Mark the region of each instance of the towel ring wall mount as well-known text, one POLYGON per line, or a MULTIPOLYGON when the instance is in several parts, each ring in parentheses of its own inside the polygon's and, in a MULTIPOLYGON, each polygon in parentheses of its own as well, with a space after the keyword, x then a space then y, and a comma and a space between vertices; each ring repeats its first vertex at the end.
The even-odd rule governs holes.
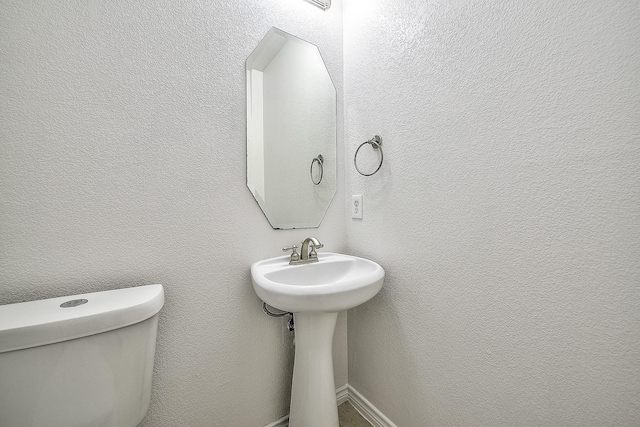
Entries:
POLYGON ((383 151, 381 147, 382 139, 379 135, 375 135, 374 137, 367 141, 366 141, 359 145, 355 152, 354 157, 354 165, 356 169, 361 175, 365 176, 369 176, 373 175, 378 172, 382 165, 384 156, 383 151), (360 170, 357 163, 357 159, 358 153, 362 147, 367 144, 371 144, 374 150, 379 150, 380 156, 380 161, 377 167, 373 172, 369 173, 365 173, 360 170))

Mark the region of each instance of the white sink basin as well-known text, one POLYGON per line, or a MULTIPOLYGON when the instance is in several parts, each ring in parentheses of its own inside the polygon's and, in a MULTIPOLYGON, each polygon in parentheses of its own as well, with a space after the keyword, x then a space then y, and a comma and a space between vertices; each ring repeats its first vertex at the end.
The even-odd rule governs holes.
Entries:
POLYGON ((251 273, 254 290, 261 299, 271 306, 287 312, 337 312, 355 307, 369 300, 379 292, 382 286, 385 273, 382 267, 373 261, 357 257, 340 254, 323 252, 318 254, 319 262, 297 265, 289 265, 289 256, 283 256, 257 262, 251 265, 251 273))

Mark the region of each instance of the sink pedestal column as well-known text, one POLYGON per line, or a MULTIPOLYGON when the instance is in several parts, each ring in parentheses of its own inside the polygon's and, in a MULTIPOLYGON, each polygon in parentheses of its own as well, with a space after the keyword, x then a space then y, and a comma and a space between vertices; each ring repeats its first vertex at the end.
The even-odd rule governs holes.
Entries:
POLYGON ((333 368, 332 348, 334 332, 338 313, 308 312, 294 313, 295 335, 295 354, 289 423, 289 427, 339 427, 333 368))

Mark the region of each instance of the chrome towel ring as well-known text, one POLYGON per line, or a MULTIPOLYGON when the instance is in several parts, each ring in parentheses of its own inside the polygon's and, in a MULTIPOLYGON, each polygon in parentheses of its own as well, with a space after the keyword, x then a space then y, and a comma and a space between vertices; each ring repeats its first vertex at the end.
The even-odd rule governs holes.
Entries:
POLYGON ((310 176, 312 181, 314 185, 319 185, 322 180, 323 176, 323 161, 324 161, 323 157, 320 153, 317 157, 312 160, 310 168, 310 176), (313 167, 316 162, 318 163, 318 167, 320 168, 320 176, 317 182, 314 180, 313 171, 313 167))
POLYGON ((375 135, 372 139, 364 142, 358 146, 354 155, 354 165, 356 169, 361 175, 366 176, 370 176, 378 172, 382 165, 384 156, 383 151, 381 147, 382 139, 379 135, 375 135), (380 150, 380 163, 374 171, 370 173, 365 173, 360 170, 357 163, 357 158, 359 150, 366 144, 371 144, 374 150, 380 150))

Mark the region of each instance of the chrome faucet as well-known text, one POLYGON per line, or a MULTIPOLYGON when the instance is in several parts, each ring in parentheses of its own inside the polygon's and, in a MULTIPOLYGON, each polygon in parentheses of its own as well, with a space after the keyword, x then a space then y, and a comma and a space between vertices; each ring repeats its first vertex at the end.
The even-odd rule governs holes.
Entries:
POLYGON ((301 251, 300 255, 297 252, 297 246, 293 245, 292 247, 283 248, 283 251, 287 251, 292 250, 292 252, 289 264, 293 265, 310 263, 314 262, 318 262, 318 258, 316 250, 317 249, 323 248, 324 245, 318 241, 315 237, 308 237, 302 242, 301 251))
POLYGON ((316 248, 317 249, 323 248, 324 245, 318 241, 315 237, 308 237, 302 242, 301 253, 301 257, 300 261, 313 262, 318 262, 318 257, 316 252, 316 248), (309 246, 312 248, 309 251, 309 246))

